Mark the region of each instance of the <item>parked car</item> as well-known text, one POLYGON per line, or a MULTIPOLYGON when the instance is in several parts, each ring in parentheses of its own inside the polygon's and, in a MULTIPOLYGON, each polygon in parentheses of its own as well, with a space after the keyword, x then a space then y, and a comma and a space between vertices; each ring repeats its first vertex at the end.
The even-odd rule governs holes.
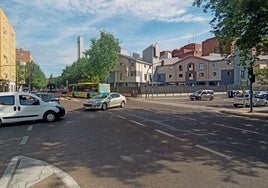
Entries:
POLYGON ((213 100, 214 98, 214 91, 212 90, 198 90, 189 96, 190 100, 213 100))
POLYGON ((48 102, 58 102, 56 103, 60 104, 60 100, 58 96, 52 93, 37 93, 34 95, 36 95, 42 99, 43 101, 48 102))
POLYGON ((60 104, 54 103, 48 103, 43 101, 42 99, 35 95, 30 93, 20 92, 0 92, 0 126, 4 123, 9 123, 25 121, 39 120, 43 120, 47 122, 52 122, 56 119, 64 116, 65 114, 65 109, 60 104))
POLYGON ((121 107, 123 108, 126 104, 127 101, 125 96, 119 93, 115 92, 110 92, 112 93, 103 94, 99 94, 95 96, 90 99, 86 99, 84 103, 83 102, 84 109, 88 110, 89 109, 100 109, 105 110, 108 108, 117 107, 121 107))
MULTIPOLYGON (((243 93, 245 94, 241 93, 243 94, 238 94, 232 99, 234 100, 233 103, 234 107, 243 106, 245 103, 245 106, 250 106, 250 93, 243 93)), ((267 105, 267 101, 263 96, 259 95, 253 95, 252 100, 252 105, 255 106, 263 106, 267 105)))
POLYGON ((240 93, 243 93, 243 90, 228 90, 227 92, 227 96, 228 98, 232 98, 236 95, 240 93))

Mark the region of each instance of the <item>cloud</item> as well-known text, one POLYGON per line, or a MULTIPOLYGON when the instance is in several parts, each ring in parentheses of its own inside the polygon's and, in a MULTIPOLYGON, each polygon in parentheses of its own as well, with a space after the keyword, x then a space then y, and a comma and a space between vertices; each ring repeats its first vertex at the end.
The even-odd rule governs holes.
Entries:
POLYGON ((7 14, 9 20, 15 29, 17 38, 17 48, 21 48, 31 51, 34 58, 35 62, 39 64, 48 77, 52 71, 53 75, 60 75, 61 71, 64 67, 73 63, 77 58, 77 48, 76 40, 78 36, 84 36, 85 49, 89 47, 90 39, 99 35, 99 30, 104 30, 112 33, 122 42, 121 45, 129 51, 141 51, 151 44, 158 42, 162 50, 163 49, 178 47, 180 42, 187 41, 191 38, 195 28, 198 28, 195 36, 201 36, 203 31, 209 31, 208 22, 209 18, 200 12, 203 11, 192 7, 192 0, 162 0, 158 1, 150 0, 30 0, 11 0, 7 1, 3 1, 1 6, 7 14))

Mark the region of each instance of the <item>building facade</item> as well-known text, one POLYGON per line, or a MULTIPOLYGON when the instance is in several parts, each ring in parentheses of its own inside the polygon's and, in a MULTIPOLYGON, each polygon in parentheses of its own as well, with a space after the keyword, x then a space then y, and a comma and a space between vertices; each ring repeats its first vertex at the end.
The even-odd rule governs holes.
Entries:
POLYGON ((23 50, 21 47, 20 49, 16 49, 16 60, 21 63, 27 63, 32 61, 33 59, 30 51, 23 50))
POLYGON ((184 58, 180 59, 173 63, 167 64, 163 63, 158 67, 156 72, 157 82, 162 82, 166 84, 183 85, 189 85, 193 86, 198 85, 228 85, 234 83, 234 65, 230 63, 222 57, 214 54, 209 56, 203 57, 198 57, 191 55, 184 58))
POLYGON ((197 43, 192 43, 188 44, 184 46, 179 49, 174 49, 172 52, 172 57, 183 58, 188 56, 191 55, 199 57, 202 55, 202 45, 197 43))
POLYGON ((15 31, 13 27, 9 22, 8 18, 0 6, 0 91, 16 91, 16 80, 17 76, 16 65, 16 35, 15 31))

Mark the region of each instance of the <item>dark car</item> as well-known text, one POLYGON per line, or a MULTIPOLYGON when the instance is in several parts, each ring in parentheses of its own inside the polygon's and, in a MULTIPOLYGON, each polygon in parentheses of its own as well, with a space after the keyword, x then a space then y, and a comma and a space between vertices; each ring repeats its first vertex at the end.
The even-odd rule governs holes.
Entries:
POLYGON ((52 93, 37 93, 34 95, 36 95, 42 99, 43 101, 48 102, 58 102, 56 103, 60 104, 60 100, 58 96, 52 93))

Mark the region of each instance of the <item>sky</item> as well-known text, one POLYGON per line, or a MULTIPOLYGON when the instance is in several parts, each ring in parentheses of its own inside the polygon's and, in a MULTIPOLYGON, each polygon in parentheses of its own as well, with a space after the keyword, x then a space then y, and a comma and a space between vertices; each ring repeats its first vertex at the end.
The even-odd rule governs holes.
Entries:
POLYGON ((78 56, 77 47, 77 40, 78 36, 84 37, 84 45, 85 49, 89 48, 91 43, 90 40, 94 38, 99 38, 100 30, 103 30, 114 35, 120 42, 121 48, 131 53, 135 52, 141 54, 144 49, 153 44, 158 44, 161 51, 176 49, 193 42, 201 44, 203 40, 213 37, 209 23, 212 15, 203 13, 202 8, 192 6, 193 0, 109 0, 0 0, 0 6, 4 11, 16 32, 16 48, 30 51, 36 64, 38 64, 47 77, 54 76, 60 76, 65 68, 77 60, 78 56))

